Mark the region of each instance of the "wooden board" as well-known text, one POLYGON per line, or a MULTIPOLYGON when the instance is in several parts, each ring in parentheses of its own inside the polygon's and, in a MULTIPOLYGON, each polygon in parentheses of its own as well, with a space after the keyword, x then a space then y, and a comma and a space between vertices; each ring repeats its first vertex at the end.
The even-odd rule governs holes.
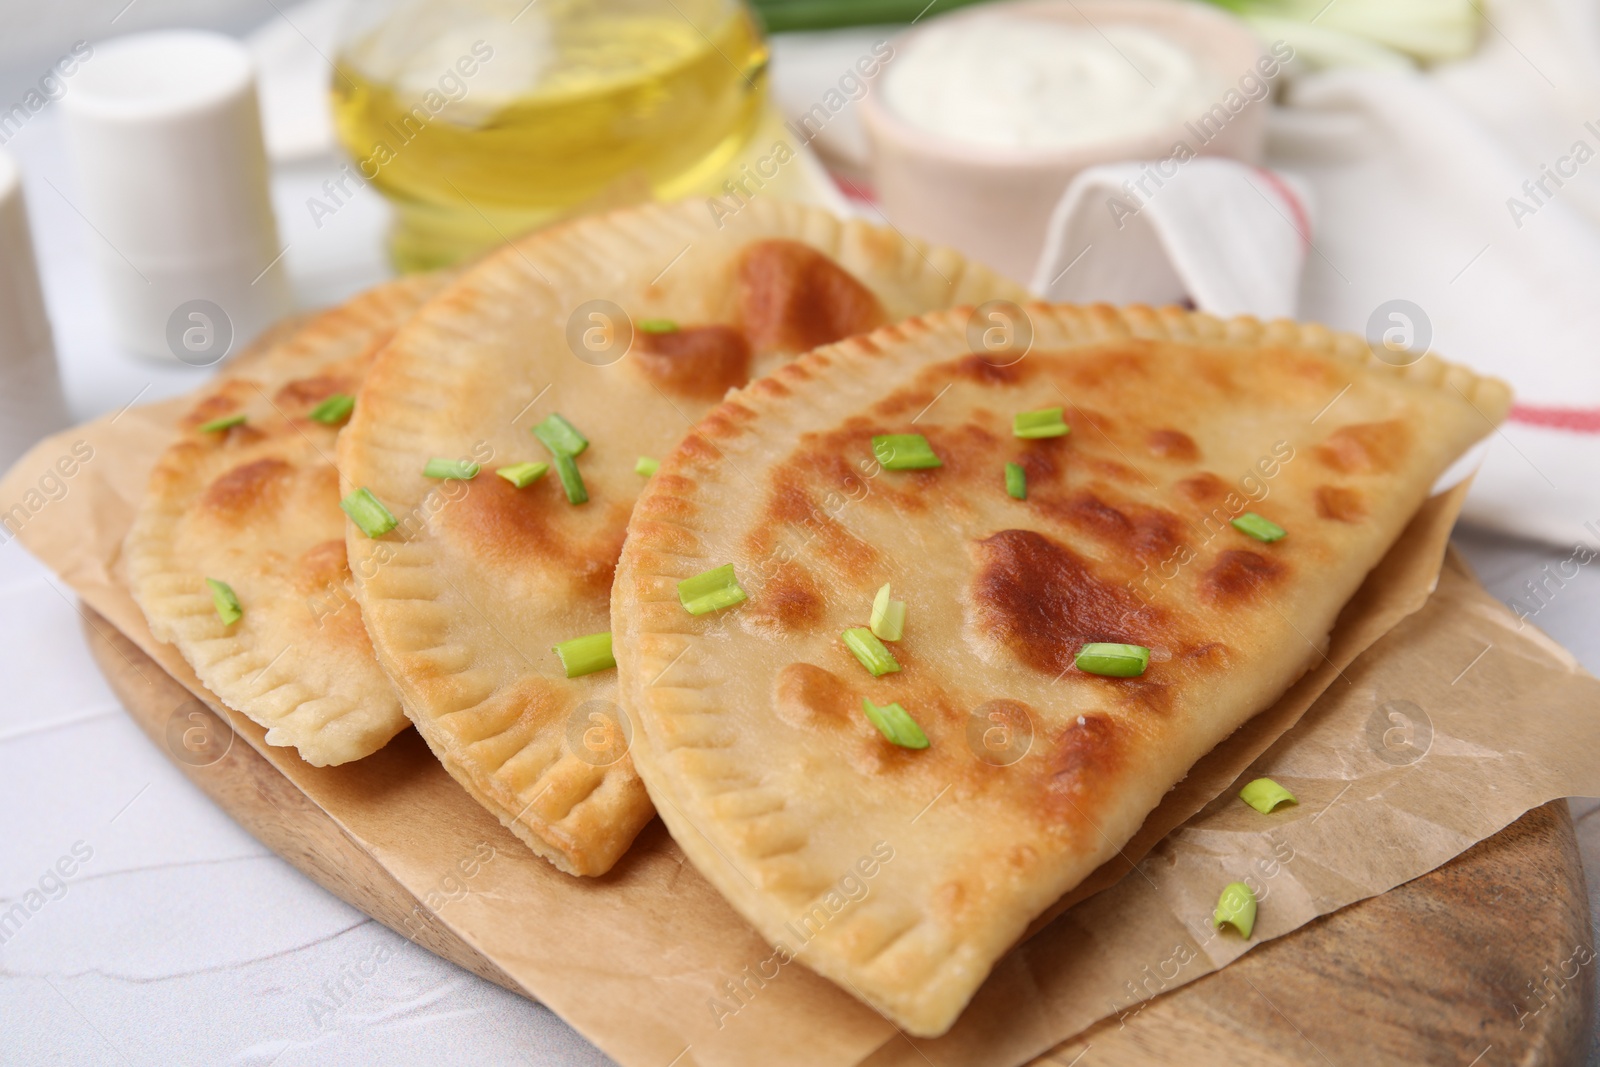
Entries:
MULTIPOLYGON (((1571 980, 1561 978, 1567 962, 1592 945, 1582 868, 1566 802, 1542 806, 1445 866, 1388 893, 1342 909, 1253 951, 1225 969, 1149 1001, 1140 1011, 1101 1022, 1035 1061, 1035 1067, 1106 1067, 1125 1064, 1334 1065, 1563 1065, 1581 1063, 1594 1010, 1596 966, 1582 966, 1571 980)), ((87 607, 85 631, 95 660, 132 717, 186 775, 252 835, 331 893, 409 938, 419 924, 400 925, 421 903, 377 864, 367 852, 246 743, 237 740, 213 763, 197 767, 177 758, 167 736, 174 709, 193 699, 127 638, 87 607)), ((514 981, 439 924, 427 922, 415 939, 431 952, 525 996, 514 981)))

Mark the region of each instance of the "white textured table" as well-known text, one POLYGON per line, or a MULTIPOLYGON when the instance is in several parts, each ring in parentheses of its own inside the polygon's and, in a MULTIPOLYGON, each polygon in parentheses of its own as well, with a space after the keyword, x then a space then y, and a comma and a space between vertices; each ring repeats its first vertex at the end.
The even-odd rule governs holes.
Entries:
MULTIPOLYGON (((609 1061, 547 1011, 433 957, 323 892, 244 833, 188 783, 120 710, 89 659, 72 595, 15 543, 0 545, 0 675, 8 685, 0 706, 0 916, 18 900, 45 901, 25 921, 0 925, 0 1064, 392 1064, 601 1064, 609 1061)), ((135 362, 113 348, 90 260, 95 234, 78 215, 54 117, 47 110, 7 146, 23 161, 46 289, 73 412, 81 419, 190 388, 204 373, 135 362)), ((381 206, 369 192, 316 231, 303 204, 324 173, 308 167, 279 173, 274 191, 297 292, 306 306, 334 301, 382 277, 381 206)), ((1590 567, 1557 591, 1535 620, 1593 670, 1600 669, 1600 568, 1590 567)), ((1507 599, 1569 553, 1462 532, 1457 540, 1492 592, 1507 599)), ((1600 901, 1600 811, 1575 801, 1593 910, 1600 901)))

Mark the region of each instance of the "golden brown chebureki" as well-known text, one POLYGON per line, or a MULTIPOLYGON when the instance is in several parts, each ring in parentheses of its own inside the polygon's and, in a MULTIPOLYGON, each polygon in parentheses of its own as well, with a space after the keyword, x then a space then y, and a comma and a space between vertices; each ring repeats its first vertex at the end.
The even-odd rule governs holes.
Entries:
POLYGON ((366 486, 402 520, 400 528, 373 541, 352 527, 347 538, 374 649, 425 739, 457 781, 538 853, 568 873, 595 875, 610 870, 654 811, 626 751, 613 671, 567 679, 553 645, 610 629, 609 588, 634 501, 646 481, 633 469, 640 456, 660 457, 725 393, 818 344, 936 308, 996 298, 1023 299, 1020 289, 946 251, 915 246, 894 233, 796 204, 757 200, 719 227, 700 203, 645 207, 579 221, 531 236, 483 261, 433 301, 388 345, 368 379, 340 453, 346 491, 366 486), (513 488, 494 469, 553 458, 528 431, 557 412, 590 441, 575 461, 589 499, 571 505, 553 470, 524 489, 513 488), (421 472, 430 457, 470 457, 484 468, 472 481, 453 483, 449 497, 421 472))
POLYGON ((309 417, 330 396, 356 394, 378 346, 443 283, 439 277, 422 277, 387 284, 317 316, 265 352, 223 373, 181 420, 184 436, 159 459, 124 549, 127 578, 155 636, 174 644, 221 702, 266 727, 269 744, 294 746, 314 766, 338 764, 369 755, 409 724, 375 659, 354 596, 345 548, 338 473, 333 464, 339 427, 309 417), (205 579, 227 582, 239 599, 244 615, 232 624, 223 622, 205 579), (242 415, 246 421, 218 431, 202 431, 207 422, 242 415))
POLYGON ((1403 371, 1379 363, 1359 339, 1287 323, 1225 322, 1177 310, 1029 305, 1033 344, 1024 357, 998 360, 969 348, 967 309, 936 313, 810 353, 727 399, 665 461, 636 506, 614 585, 612 615, 622 701, 634 720, 633 755, 668 826, 691 860, 761 932, 919 1036, 942 1034, 1027 924, 1114 854, 1192 764, 1316 663, 1337 615, 1449 466, 1510 404, 1505 386, 1431 358, 1403 371), (901 670, 873 677, 840 639, 843 630, 867 625, 875 591, 886 581, 909 608, 903 638, 888 645, 901 670), (749 600, 712 616, 690 617, 677 600, 678 581, 731 562, 749 600), (1075 666, 1086 643, 1144 645, 1151 661, 1138 677, 1099 677, 1075 666), (933 469, 885 470, 873 448, 874 435, 921 433, 943 464, 933 469), (863 701, 901 705, 929 739, 925 750, 894 745, 863 713, 863 701), (877 848, 892 851, 862 901, 840 900, 837 879, 877 848), (1013 435, 1015 414, 1062 407, 1069 435, 1029 440, 1013 435), (1288 530, 1283 540, 1260 542, 1230 524, 1248 510, 1288 530), (1026 471, 1026 500, 1007 493, 1006 463, 1026 471))

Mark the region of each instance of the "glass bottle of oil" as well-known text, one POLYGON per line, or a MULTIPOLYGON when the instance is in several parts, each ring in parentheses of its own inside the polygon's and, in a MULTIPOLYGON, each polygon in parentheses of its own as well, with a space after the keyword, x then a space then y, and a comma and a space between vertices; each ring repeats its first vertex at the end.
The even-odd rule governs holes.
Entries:
POLYGON ((743 0, 367 0, 357 4, 346 25, 332 86, 335 126, 358 171, 390 199, 398 211, 390 249, 400 270, 430 269, 458 262, 518 234, 574 214, 647 199, 671 199, 711 189, 713 177, 738 153, 762 115, 768 50, 743 0))

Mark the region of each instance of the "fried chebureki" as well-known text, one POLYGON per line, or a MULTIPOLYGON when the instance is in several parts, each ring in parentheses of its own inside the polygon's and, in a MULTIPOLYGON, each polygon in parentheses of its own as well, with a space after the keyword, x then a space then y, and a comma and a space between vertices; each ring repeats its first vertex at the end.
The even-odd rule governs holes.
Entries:
POLYGON ((354 396, 377 349, 444 281, 428 275, 385 284, 312 318, 285 340, 222 374, 182 419, 184 436, 159 459, 123 551, 128 582, 156 637, 174 644, 202 681, 223 703, 267 728, 268 743, 294 746, 314 766, 341 764, 373 753, 408 724, 395 693, 375 661, 350 584, 334 452, 343 417, 334 398, 354 396), (242 613, 229 623, 219 613, 207 578, 229 587, 242 613))
POLYGON ((352 524, 347 541, 366 623, 377 654, 423 737, 456 780, 535 851, 565 872, 594 876, 610 869, 653 813, 626 751, 628 725, 615 704, 615 674, 609 668, 609 587, 634 500, 646 483, 650 460, 668 452, 692 423, 727 392, 810 348, 953 303, 1024 298, 1021 289, 947 251, 925 248, 892 232, 797 204, 758 199, 718 221, 698 202, 633 209, 577 221, 521 239, 469 270, 400 331, 376 362, 339 449, 345 493, 369 492, 397 524, 372 536, 352 524))
POLYGON ((1029 922, 1108 859, 1200 757, 1282 693, 1314 662, 1339 612, 1452 463, 1508 411, 1508 389, 1430 356, 1405 369, 1384 365, 1361 339, 1295 323, 1224 322, 1179 310, 1028 305, 1031 347, 974 348, 965 308, 930 315, 807 354, 728 398, 667 457, 636 506, 613 589, 614 644, 635 763, 678 845, 753 926, 917 1036, 941 1035, 1029 922), (683 581, 728 564, 748 600, 699 615, 686 611, 683 581), (906 605, 899 640, 872 634, 877 590, 906 605), (870 895, 845 900, 836 889, 864 857, 875 858, 870 895))

